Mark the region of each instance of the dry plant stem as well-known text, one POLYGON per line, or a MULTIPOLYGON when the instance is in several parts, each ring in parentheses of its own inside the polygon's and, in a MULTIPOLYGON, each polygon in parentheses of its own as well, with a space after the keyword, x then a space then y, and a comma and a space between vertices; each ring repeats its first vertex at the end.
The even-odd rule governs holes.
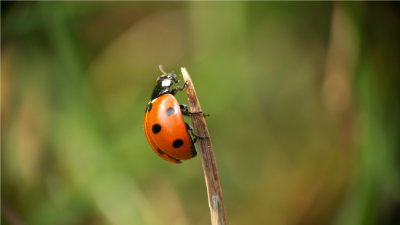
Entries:
POLYGON ((190 106, 190 111, 192 112, 191 117, 195 134, 202 138, 197 138, 198 145, 200 148, 203 170, 207 189, 208 199, 210 209, 212 225, 226 225, 226 220, 223 201, 222 192, 218 175, 217 166, 215 158, 211 141, 204 117, 202 109, 199 102, 193 85, 190 77, 185 67, 181 67, 181 71, 184 79, 187 84, 187 88, 186 88, 189 106, 190 106))

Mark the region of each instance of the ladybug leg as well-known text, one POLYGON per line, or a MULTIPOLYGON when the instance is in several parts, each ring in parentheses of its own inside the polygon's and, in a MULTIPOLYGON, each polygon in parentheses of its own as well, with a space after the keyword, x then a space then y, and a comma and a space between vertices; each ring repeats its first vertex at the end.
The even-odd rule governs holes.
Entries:
POLYGON ((195 136, 193 137, 192 138, 192 157, 195 157, 197 154, 196 148, 194 144, 197 142, 197 138, 195 137, 198 136, 194 134, 193 129, 190 125, 185 122, 186 127, 188 131, 189 131, 191 136, 195 136))
MULTIPOLYGON (((189 107, 187 105, 181 104, 180 103, 180 108, 183 115, 188 116, 192 116, 190 115, 202 113, 201 111, 197 112, 191 112, 189 111, 189 107)), ((203 117, 207 117, 211 115, 209 114, 204 114, 203 112, 203 117)))
POLYGON ((193 142, 196 143, 197 139, 205 139, 209 137, 205 136, 202 136, 195 134, 193 129, 190 125, 185 122, 185 123, 187 129, 194 138, 193 137, 193 142))
POLYGON ((193 139, 192 137, 193 143, 196 143, 197 139, 195 135, 194 134, 193 129, 189 124, 185 122, 186 128, 189 132, 191 135, 191 136, 195 136, 194 137, 193 139))
POLYGON ((170 94, 174 95, 178 92, 183 90, 187 87, 188 83, 188 81, 186 82, 181 86, 176 87, 172 89, 171 88, 170 94))
POLYGON ((181 104, 179 105, 181 110, 182 114, 186 116, 190 116, 191 114, 190 110, 189 112, 189 107, 187 105, 181 104))

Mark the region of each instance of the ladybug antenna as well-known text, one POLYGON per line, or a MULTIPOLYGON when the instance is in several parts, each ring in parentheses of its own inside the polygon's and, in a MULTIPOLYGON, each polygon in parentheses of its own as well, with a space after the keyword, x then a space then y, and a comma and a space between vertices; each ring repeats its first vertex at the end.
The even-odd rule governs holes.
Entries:
POLYGON ((160 63, 159 68, 160 70, 164 75, 168 75, 167 74, 164 70, 162 65, 160 63))

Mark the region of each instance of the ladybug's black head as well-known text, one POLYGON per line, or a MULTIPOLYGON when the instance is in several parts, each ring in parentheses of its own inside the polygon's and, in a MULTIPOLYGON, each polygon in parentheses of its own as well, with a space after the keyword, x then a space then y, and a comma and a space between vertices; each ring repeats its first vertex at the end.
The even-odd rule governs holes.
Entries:
POLYGON ((166 87, 167 86, 172 86, 174 84, 180 82, 177 79, 175 74, 171 73, 167 74, 164 74, 158 77, 157 80, 157 84, 160 83, 161 83, 161 85, 166 87))
POLYGON ((173 85, 179 82, 177 79, 176 75, 172 73, 167 73, 163 70, 161 66, 160 67, 161 72, 164 74, 158 77, 156 82, 157 82, 152 94, 151 99, 152 100, 164 94, 172 92, 171 91, 172 84, 173 85))

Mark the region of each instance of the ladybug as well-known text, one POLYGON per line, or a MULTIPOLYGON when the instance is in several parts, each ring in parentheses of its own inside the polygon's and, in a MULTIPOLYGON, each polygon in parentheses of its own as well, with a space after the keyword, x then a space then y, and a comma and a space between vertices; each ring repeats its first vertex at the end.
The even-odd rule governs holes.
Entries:
POLYGON ((157 155, 167 161, 174 163, 179 163, 183 160, 189 159, 197 155, 194 144, 196 139, 191 136, 189 132, 193 134, 190 126, 183 120, 183 115, 187 116, 191 114, 189 111, 187 106, 180 104, 178 102, 174 95, 186 87, 186 82, 183 86, 171 87, 179 82, 174 73, 166 73, 160 65, 160 69, 163 74, 158 78, 149 103, 147 105, 144 118, 144 130, 146 138, 150 145, 157 155))

